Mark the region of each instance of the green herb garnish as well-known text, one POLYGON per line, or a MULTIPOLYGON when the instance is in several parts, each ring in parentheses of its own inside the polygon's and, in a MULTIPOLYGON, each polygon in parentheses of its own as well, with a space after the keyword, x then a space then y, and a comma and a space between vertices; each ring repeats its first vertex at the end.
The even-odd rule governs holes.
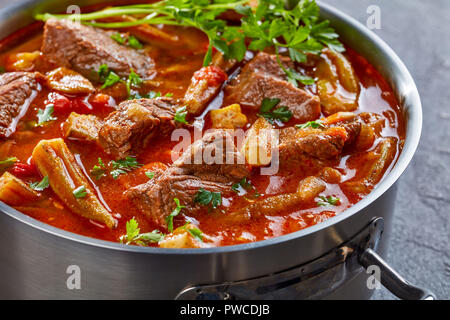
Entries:
POLYGON ((239 195, 243 195, 249 192, 254 192, 253 197, 260 197, 261 195, 251 183, 251 182, 246 179, 248 178, 243 178, 242 180, 232 185, 231 189, 236 193, 239 195))
POLYGON ((135 37, 131 35, 128 38, 128 46, 135 49, 142 49, 143 47, 143 46, 136 37, 135 37))
POLYGON ((100 180, 102 177, 106 176, 106 167, 103 162, 101 158, 98 158, 98 165, 95 165, 90 171, 92 175, 96 180, 100 180))
POLYGON ((332 196, 324 197, 326 196, 319 196, 320 201, 317 201, 317 205, 320 206, 328 206, 330 205, 335 206, 340 203, 340 198, 332 196))
POLYGON ((56 120, 57 118, 52 116, 54 111, 54 105, 52 104, 47 104, 44 110, 40 109, 38 111, 37 115, 38 119, 37 126, 41 126, 48 122, 56 120))
POLYGON ((74 198, 82 198, 86 197, 87 193, 86 191, 86 187, 85 186, 81 186, 77 188, 73 191, 73 195, 76 197, 74 198))
POLYGON ((39 182, 34 182, 29 184, 30 188, 31 188, 37 191, 42 191, 47 188, 49 187, 49 178, 50 177, 46 176, 39 182))
POLYGON ((288 122, 293 116, 291 111, 285 106, 280 107, 275 109, 275 108, 279 103, 281 99, 275 98, 264 98, 261 105, 259 115, 263 117, 272 124, 273 124, 276 119, 282 122, 288 122))
POLYGON ((126 40, 126 38, 122 36, 123 35, 118 32, 111 35, 111 39, 112 39, 119 43, 120 44, 125 44, 126 40))
POLYGON ((221 193, 219 192, 214 192, 208 191, 202 188, 201 187, 195 196, 194 201, 195 203, 199 203, 206 206, 210 204, 213 209, 215 209, 222 204, 222 200, 221 193))
POLYGON ((165 235, 158 230, 154 230, 148 233, 140 233, 140 229, 136 220, 133 218, 126 223, 126 235, 124 235, 119 238, 120 242, 128 245, 134 243, 141 245, 145 245, 151 243, 156 243, 163 240, 165 235))
MULTIPOLYGON (((209 43, 202 65, 207 66, 211 63, 213 48, 222 53, 229 59, 243 60, 247 49, 245 39, 250 39, 249 50, 262 51, 268 48, 274 48, 277 56, 277 61, 286 74, 290 82, 296 85, 300 82, 307 84, 312 83, 312 79, 300 74, 292 69, 287 69, 279 60, 280 48, 286 50, 293 61, 300 62, 306 61, 308 54, 319 54, 325 45, 336 51, 344 51, 344 46, 337 40, 338 36, 330 26, 327 20, 319 21, 319 8, 314 0, 302 0, 297 2, 289 1, 294 5, 287 6, 285 0, 258 0, 258 7, 254 9, 248 6, 249 0, 166 0, 153 3, 111 7, 99 11, 77 15, 81 22, 85 24, 103 28, 126 28, 144 24, 162 24, 197 28, 208 37, 209 43), (241 25, 231 25, 219 16, 227 10, 233 10, 242 15, 241 25), (135 21, 109 22, 94 22, 105 18, 122 15, 138 15, 135 21)), ((51 18, 65 19, 68 15, 54 15, 46 13, 35 15, 36 19, 45 21, 51 18)))
POLYGON ((189 222, 184 225, 184 226, 179 229, 181 229, 185 230, 190 233, 191 236, 201 242, 203 242, 203 232, 199 229, 194 227, 192 228, 188 228, 188 225, 190 224, 189 222))
POLYGON ((120 44, 125 45, 125 44, 132 48, 137 49, 141 49, 144 47, 143 46, 136 37, 132 36, 133 35, 127 36, 122 34, 118 32, 111 35, 111 38, 120 44))
POLYGON ((145 174, 149 179, 153 179, 156 173, 154 172, 147 171, 146 173, 145 171, 145 174))
POLYGON ((180 202, 178 198, 175 198, 173 199, 176 204, 176 207, 166 219, 167 226, 168 230, 170 233, 173 232, 173 220, 181 211, 186 206, 180 205, 180 202))
POLYGON ((129 156, 124 159, 119 160, 115 161, 114 160, 109 163, 111 164, 113 169, 110 173, 113 178, 113 179, 117 179, 121 174, 125 174, 143 165, 139 163, 138 163, 137 159, 134 157, 129 156))
POLYGON ((186 117, 188 113, 186 109, 186 106, 184 106, 177 109, 174 117, 174 121, 185 124, 188 124, 186 117))
POLYGON ((310 121, 303 124, 300 124, 296 125, 296 128, 303 129, 310 127, 314 129, 320 128, 324 128, 325 127, 321 120, 313 120, 315 121, 310 121))
POLYGON ((121 82, 121 78, 113 71, 109 71, 108 75, 107 76, 101 89, 104 89, 112 86, 116 84, 117 83, 121 82))

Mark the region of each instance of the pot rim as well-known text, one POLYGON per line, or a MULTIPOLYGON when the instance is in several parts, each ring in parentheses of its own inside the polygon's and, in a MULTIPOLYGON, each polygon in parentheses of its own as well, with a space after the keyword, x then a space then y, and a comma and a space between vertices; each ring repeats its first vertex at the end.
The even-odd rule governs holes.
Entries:
MULTIPOLYGON (((352 216, 368 206, 382 195, 393 185, 408 166, 417 148, 420 138, 422 127, 422 108, 418 90, 412 77, 404 64, 393 50, 380 38, 357 20, 330 5, 317 1, 321 9, 321 16, 323 12, 343 22, 353 30, 358 32, 378 50, 390 58, 399 70, 403 77, 403 84, 407 89, 405 94, 410 102, 407 120, 407 134, 403 149, 393 168, 373 190, 356 204, 335 216, 315 225, 292 233, 255 242, 221 247, 188 249, 169 249, 153 247, 142 247, 122 244, 81 235, 57 228, 32 218, 22 213, 0 201, 0 211, 17 220, 34 228, 48 233, 54 236, 77 242, 81 244, 107 249, 146 254, 177 255, 195 255, 222 254, 232 252, 249 250, 273 246, 315 233, 337 224, 342 221, 352 216)), ((0 17, 12 14, 19 11, 23 6, 38 2, 29 0, 21 3, 16 3, 0 10, 0 17)))

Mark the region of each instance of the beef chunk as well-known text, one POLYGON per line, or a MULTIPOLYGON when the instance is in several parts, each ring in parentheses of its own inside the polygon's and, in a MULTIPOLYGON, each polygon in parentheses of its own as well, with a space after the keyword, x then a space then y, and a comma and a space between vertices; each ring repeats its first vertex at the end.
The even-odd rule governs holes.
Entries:
POLYGON ((225 152, 223 149, 227 142, 232 142, 231 136, 226 131, 217 131, 206 135, 203 139, 195 142, 184 153, 168 170, 144 184, 130 189, 127 193, 131 200, 147 217, 160 226, 166 226, 166 217, 172 212, 176 205, 173 199, 178 198, 181 204, 187 207, 182 211, 192 213, 198 210, 205 210, 204 206, 195 203, 194 198, 200 188, 213 192, 220 192, 224 197, 232 193, 231 184, 249 175, 249 170, 246 165, 237 163, 242 161, 233 143, 225 152), (192 161, 200 154, 221 155, 212 162, 205 158, 197 164, 192 161), (227 160, 227 156, 229 161, 236 161, 233 163, 220 163, 227 160))
POLYGON ((41 87, 38 80, 44 77, 38 73, 20 72, 13 72, 0 75, 0 138, 8 137, 15 132, 16 126, 19 120, 24 116, 33 100, 36 96, 41 87))
MULTIPOLYGON (((238 103, 242 105, 256 109, 259 109, 264 98, 278 98, 281 100, 279 105, 288 107, 293 114, 293 117, 299 121, 304 122, 316 119, 320 116, 320 102, 318 98, 304 90, 297 88, 290 83, 286 81, 286 76, 276 61, 275 56, 262 52, 243 67, 241 72, 238 77, 230 81, 229 85, 225 87, 226 103, 238 103)), ((292 67, 292 61, 284 59, 283 62, 287 67, 292 67)))
POLYGON ((245 159, 243 155, 237 151, 232 135, 226 130, 215 130, 204 135, 202 139, 196 141, 172 164, 176 167, 184 169, 185 173, 197 176, 204 180, 220 182, 236 182, 249 174, 249 170, 245 163, 245 159))
POLYGON ((83 115, 72 112, 69 116, 65 122, 63 126, 64 136, 69 137, 74 139, 83 140, 91 142, 96 142, 98 139, 98 133, 104 122, 97 117, 93 115, 83 115))
POLYGON ((201 209, 201 205, 193 203, 195 196, 200 188, 210 191, 223 193, 231 191, 230 186, 222 183, 213 182, 209 181, 205 181, 196 176, 184 174, 184 170, 179 168, 170 168, 159 177, 153 179, 146 183, 130 189, 127 193, 129 197, 141 212, 142 212, 151 220, 162 227, 166 227, 166 217, 174 210, 176 206, 173 198, 178 198, 181 204, 187 207, 182 212, 191 212, 201 209))
POLYGON ((279 155, 281 163, 288 159, 294 159, 297 157, 305 155, 320 160, 330 160, 335 159, 342 154, 344 146, 348 145, 354 142, 360 131, 361 127, 361 123, 356 120, 349 123, 322 129, 315 129, 311 128, 299 129, 292 127, 281 130, 280 136, 279 155))
POLYGON ((124 157, 131 154, 137 154, 156 134, 167 135, 175 128, 174 115, 174 101, 169 98, 157 98, 155 99, 143 99, 126 101, 119 104, 118 110, 112 113, 106 118, 104 123, 99 132, 99 142, 106 152, 120 158, 124 157))
POLYGON ((141 51, 126 47, 117 43, 111 38, 109 33, 99 29, 66 20, 49 19, 46 23, 44 30, 44 36, 41 50, 51 62, 61 67, 65 67, 76 71, 92 81, 99 81, 97 71, 102 64, 106 64, 112 70, 121 77, 127 77, 132 69, 143 78, 149 78, 155 73, 153 60, 141 51))

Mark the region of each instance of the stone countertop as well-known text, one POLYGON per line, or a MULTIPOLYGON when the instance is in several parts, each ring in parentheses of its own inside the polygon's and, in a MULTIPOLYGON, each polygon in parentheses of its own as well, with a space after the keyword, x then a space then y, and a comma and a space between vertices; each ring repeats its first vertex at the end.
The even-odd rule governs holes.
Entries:
MULTIPOLYGON (((393 48, 407 66, 416 82, 422 99, 424 118, 422 137, 418 150, 412 162, 400 180, 392 235, 387 260, 400 274, 413 283, 429 288, 441 299, 450 299, 450 139, 450 0, 435 0, 431 1, 413 0, 323 0, 355 18, 365 24, 369 16, 367 10, 370 5, 378 5, 381 13, 381 29, 374 31, 393 48)), ((374 294, 373 299, 391 299, 396 298, 383 287, 374 294)), ((10 0, 0 0, 0 8, 9 4, 10 0)))
MULTIPOLYGON (((450 299, 450 139, 450 1, 446 0, 421 1, 417 0, 323 0, 365 24, 369 16, 367 10, 369 6, 376 5, 380 8, 381 18, 381 29, 373 31, 390 45, 406 65, 415 80, 420 93, 423 107, 423 129, 420 145, 411 164, 399 181, 397 202, 387 260, 398 272, 411 282, 425 287, 433 291, 439 299, 450 299)), ((374 294, 373 299, 391 299, 396 298, 383 287, 374 294)))

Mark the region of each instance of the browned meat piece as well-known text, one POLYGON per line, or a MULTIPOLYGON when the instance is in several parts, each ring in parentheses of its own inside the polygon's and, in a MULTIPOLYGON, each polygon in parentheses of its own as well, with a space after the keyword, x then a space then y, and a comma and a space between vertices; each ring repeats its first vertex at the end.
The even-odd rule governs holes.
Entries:
POLYGON ((130 189, 127 193, 129 197, 141 212, 142 212, 151 220, 162 227, 166 227, 166 217, 174 210, 176 206, 173 198, 178 198, 181 204, 187 207, 182 212, 192 212, 202 208, 199 204, 194 203, 194 198, 200 188, 213 192, 231 192, 230 186, 222 183, 205 181, 196 176, 183 174, 183 169, 177 168, 170 168, 158 178, 155 178, 146 183, 130 189))
POLYGON ((67 119, 63 125, 64 137, 71 138, 79 140, 83 140, 91 142, 96 142, 98 139, 98 133, 104 122, 97 117, 93 115, 83 115, 72 112, 67 119))
POLYGON ((105 120, 105 122, 99 132, 99 142, 106 152, 120 158, 124 157, 131 154, 138 154, 156 134, 167 135, 175 128, 174 115, 174 101, 169 98, 157 98, 153 99, 146 99, 132 100, 123 102, 118 106, 118 110, 110 114, 105 120))
POLYGON ((181 204, 187 207, 182 211, 191 213, 205 208, 193 202, 200 188, 213 192, 221 192, 222 196, 226 196, 232 193, 231 184, 249 175, 249 170, 245 164, 238 164, 237 161, 241 162, 239 155, 233 143, 227 152, 221 153, 225 141, 232 141, 231 136, 224 131, 218 131, 206 135, 203 139, 196 142, 175 162, 173 166, 159 176, 142 185, 130 189, 127 194, 136 206, 150 219, 160 226, 166 226, 166 218, 174 209, 176 205, 173 199, 178 198, 181 204), (195 154, 199 155, 203 152, 210 154, 222 155, 216 159, 216 163, 208 162, 204 159, 197 164, 191 164, 190 160, 195 159, 195 154), (227 164, 219 162, 227 160, 227 155, 229 160, 235 162, 227 164))
POLYGON ((235 182, 249 175, 249 170, 245 162, 244 156, 236 150, 232 135, 225 130, 217 130, 204 135, 202 139, 196 141, 174 162, 173 166, 183 168, 185 173, 194 175, 204 180, 220 182, 235 182))
MULTIPOLYGON (((275 56, 262 52, 243 67, 241 72, 238 77, 230 81, 230 84, 225 87, 225 101, 227 104, 236 103, 256 109, 259 109, 264 98, 280 98, 280 106, 287 106, 291 111, 296 120, 304 122, 316 119, 320 116, 320 102, 318 98, 304 90, 297 88, 286 81, 286 77, 283 71, 277 63, 275 56)), ((283 58, 283 63, 288 67, 292 67, 292 61, 283 58)))
POLYGON ((20 72, 12 72, 0 75, 0 138, 8 137, 15 131, 18 121, 24 116, 33 100, 36 96, 41 87, 38 80, 44 77, 38 73, 20 72))
POLYGON ((65 67, 76 71, 92 81, 99 81, 97 71, 102 64, 106 64, 107 66, 121 77, 128 77, 131 68, 143 78, 148 79, 155 73, 153 60, 141 51, 130 48, 119 44, 112 39, 108 33, 102 30, 87 26, 67 20, 63 20, 49 19, 46 23, 44 30, 44 36, 41 50, 51 62, 61 67, 65 67))
POLYGON ((322 129, 313 129, 311 128, 299 129, 291 127, 281 130, 279 150, 280 163, 288 159, 294 159, 298 156, 306 155, 321 160, 329 160, 334 159, 340 155, 344 147, 354 142, 360 131, 362 125, 358 120, 341 125, 322 129))

